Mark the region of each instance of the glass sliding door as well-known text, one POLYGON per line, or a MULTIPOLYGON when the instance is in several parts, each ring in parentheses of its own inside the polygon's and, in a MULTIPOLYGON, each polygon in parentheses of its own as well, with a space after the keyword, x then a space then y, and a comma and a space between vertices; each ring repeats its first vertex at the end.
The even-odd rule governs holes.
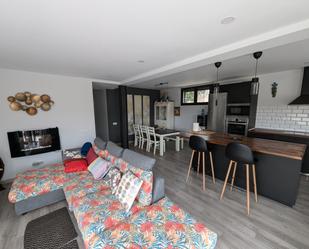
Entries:
POLYGON ((149 126, 150 124, 150 96, 143 96, 143 125, 145 125, 149 126))
POLYGON ((143 124, 142 107, 142 96, 140 95, 134 95, 134 118, 135 124, 139 124, 141 125, 143 124))
POLYGON ((128 96, 127 94, 127 109, 128 125, 128 135, 132 135, 134 133, 133 129, 134 119, 133 102, 133 96, 129 94, 128 96))
POLYGON ((127 97, 127 107, 128 127, 128 134, 129 136, 134 134, 133 125, 134 124, 145 125, 149 126, 150 124, 150 110, 151 106, 150 105, 150 96, 144 95, 140 95, 128 94, 127 97))

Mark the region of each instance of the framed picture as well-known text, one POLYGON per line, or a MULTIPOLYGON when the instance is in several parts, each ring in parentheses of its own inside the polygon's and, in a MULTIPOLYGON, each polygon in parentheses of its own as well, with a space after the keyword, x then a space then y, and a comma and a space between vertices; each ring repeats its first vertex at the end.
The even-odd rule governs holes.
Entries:
POLYGON ((174 107, 174 116, 180 116, 180 107, 174 107))

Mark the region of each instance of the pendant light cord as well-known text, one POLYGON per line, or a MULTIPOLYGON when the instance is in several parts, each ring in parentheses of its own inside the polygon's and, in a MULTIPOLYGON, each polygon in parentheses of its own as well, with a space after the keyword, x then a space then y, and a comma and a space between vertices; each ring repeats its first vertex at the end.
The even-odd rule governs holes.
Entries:
POLYGON ((219 68, 217 68, 217 85, 218 83, 218 78, 219 80, 218 74, 219 68))
POLYGON ((258 60, 259 59, 256 59, 255 72, 255 77, 256 79, 257 74, 258 60))

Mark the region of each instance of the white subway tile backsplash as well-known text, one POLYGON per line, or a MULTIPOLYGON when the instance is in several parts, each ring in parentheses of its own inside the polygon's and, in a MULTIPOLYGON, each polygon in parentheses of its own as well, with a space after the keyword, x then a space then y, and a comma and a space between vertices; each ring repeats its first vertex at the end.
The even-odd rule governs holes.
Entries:
POLYGON ((296 118, 292 117, 291 120, 296 121, 301 121, 301 118, 296 118))
POLYGON ((287 106, 281 105, 283 106, 260 106, 257 108, 256 127, 263 128, 269 128, 286 130, 301 131, 305 131, 309 132, 309 105, 291 105, 293 106, 285 105, 287 106))
POLYGON ((304 113, 300 114, 297 114, 297 117, 304 117, 304 118, 308 117, 308 114, 302 114, 304 113))
POLYGON ((298 109, 309 110, 309 105, 300 105, 299 104, 298 109))
POLYGON ((298 125, 305 126, 307 125, 307 122, 297 122, 298 125))
POLYGON ((303 113, 303 110, 302 109, 298 109, 296 110, 292 110, 293 113, 298 113, 296 114, 303 113))

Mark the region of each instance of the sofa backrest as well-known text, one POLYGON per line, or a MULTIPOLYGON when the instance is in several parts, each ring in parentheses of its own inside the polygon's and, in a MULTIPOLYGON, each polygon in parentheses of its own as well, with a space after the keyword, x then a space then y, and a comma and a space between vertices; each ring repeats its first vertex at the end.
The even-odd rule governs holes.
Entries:
POLYGON ((94 139, 94 144, 101 150, 105 150, 106 148, 107 142, 103 141, 101 138, 97 137, 94 139))
POLYGON ((156 161, 155 159, 141 154, 128 149, 125 149, 122 155, 122 159, 132 165, 139 168, 147 170, 152 170, 153 166, 154 166, 156 161))
POLYGON ((110 141, 108 141, 106 146, 106 150, 112 155, 119 158, 122 156, 124 149, 116 144, 110 141))

